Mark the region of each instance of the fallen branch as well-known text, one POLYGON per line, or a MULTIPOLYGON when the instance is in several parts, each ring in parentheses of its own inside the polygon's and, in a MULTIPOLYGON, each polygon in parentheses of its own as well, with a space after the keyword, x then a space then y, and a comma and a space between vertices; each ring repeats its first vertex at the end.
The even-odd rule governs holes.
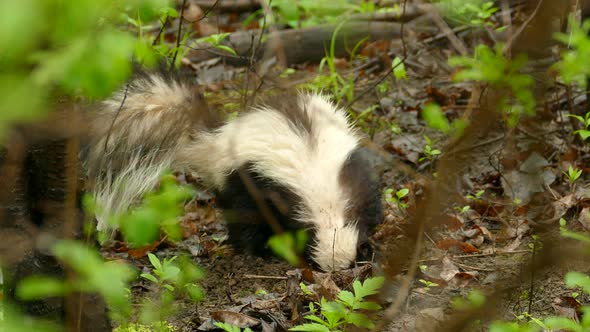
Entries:
POLYGON ((219 0, 216 6, 216 0, 194 0, 194 3, 203 9, 207 10, 215 7, 215 8, 221 12, 246 12, 255 10, 260 8, 260 2, 256 0, 219 0))
MULTIPOLYGON (((260 60, 263 54, 275 54, 282 50, 289 50, 289 52, 284 52, 286 65, 301 63, 308 61, 313 62, 318 62, 324 57, 329 46, 336 25, 322 25, 318 26, 294 30, 282 30, 270 33, 267 38, 253 56, 254 60, 260 60)), ((400 37, 400 24, 389 22, 352 22, 344 24, 336 37, 335 50, 335 57, 346 57, 357 43, 365 38, 369 41, 391 39, 400 37)), ((207 44, 192 44, 192 49, 187 56, 191 62, 196 63, 218 57, 222 57, 228 64, 240 66, 247 65, 252 57, 252 46, 259 37, 260 30, 238 31, 229 35, 224 44, 233 48, 238 56, 211 47, 207 44)))

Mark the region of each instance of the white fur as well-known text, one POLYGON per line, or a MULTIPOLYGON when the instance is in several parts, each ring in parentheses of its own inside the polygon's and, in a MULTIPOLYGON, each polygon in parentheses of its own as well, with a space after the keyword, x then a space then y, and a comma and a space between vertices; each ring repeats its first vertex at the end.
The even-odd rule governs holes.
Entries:
POLYGON ((112 172, 107 172, 105 179, 98 180, 94 186, 92 192, 96 207, 95 216, 97 220, 97 228, 100 232, 116 228, 120 225, 113 224, 117 217, 128 211, 132 205, 136 204, 144 195, 155 188, 164 172, 170 169, 172 160, 172 156, 156 160, 158 153, 154 152, 146 157, 142 157, 138 155, 131 157, 130 162, 126 167, 113 176, 112 172))
POLYGON ((218 189, 224 188, 226 175, 248 162, 253 164, 253 170, 288 187, 302 199, 309 212, 298 216, 301 222, 316 230, 317 240, 312 249, 313 258, 323 270, 329 271, 346 268, 355 260, 357 248, 358 232, 353 221, 345 221, 345 214, 349 198, 343 190, 339 182, 340 170, 353 150, 357 147, 359 140, 351 128, 343 111, 337 109, 321 95, 301 94, 298 98, 301 106, 308 113, 312 123, 313 132, 306 137, 291 125, 282 114, 272 109, 261 107, 247 113, 228 123, 212 133, 201 133, 196 141, 181 159, 191 161, 184 166, 192 167, 207 179, 218 189))
POLYGON ((93 140, 90 145, 85 160, 85 165, 90 174, 97 178, 91 178, 91 192, 96 204, 97 229, 101 231, 117 227, 111 222, 119 215, 127 211, 148 192, 154 189, 164 172, 171 169, 178 148, 188 142, 188 124, 184 122, 176 126, 182 117, 192 93, 189 88, 175 81, 168 82, 155 74, 147 79, 137 79, 130 82, 130 88, 125 98, 125 89, 121 90, 111 98, 102 103, 93 125, 93 140), (178 130, 177 139, 172 145, 162 148, 157 144, 170 130, 178 130), (118 112, 124 98, 123 108, 118 112))

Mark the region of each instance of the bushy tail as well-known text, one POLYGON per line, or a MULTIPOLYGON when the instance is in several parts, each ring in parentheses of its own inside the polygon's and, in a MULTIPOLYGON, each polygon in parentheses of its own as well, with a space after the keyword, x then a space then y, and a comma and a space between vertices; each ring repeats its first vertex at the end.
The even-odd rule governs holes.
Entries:
POLYGON ((201 128, 212 128, 218 121, 217 117, 210 111, 200 94, 178 80, 164 74, 138 73, 128 84, 109 99, 97 105, 92 126, 91 141, 82 155, 88 176, 90 192, 95 200, 97 208, 96 214, 99 230, 107 230, 109 217, 125 212, 145 194, 156 186, 163 172, 173 169, 177 151, 190 141, 192 132, 201 128))

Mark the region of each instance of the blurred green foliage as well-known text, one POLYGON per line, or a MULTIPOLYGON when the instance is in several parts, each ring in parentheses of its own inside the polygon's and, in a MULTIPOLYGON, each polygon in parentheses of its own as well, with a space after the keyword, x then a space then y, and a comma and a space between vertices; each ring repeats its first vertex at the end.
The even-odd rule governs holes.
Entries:
POLYGON ((534 115, 536 102, 532 90, 534 80, 530 75, 521 73, 521 70, 528 64, 528 57, 524 54, 520 54, 513 58, 505 56, 503 52, 503 44, 497 43, 493 49, 484 44, 480 44, 475 48, 473 57, 460 56, 452 57, 448 61, 451 66, 462 67, 454 76, 455 81, 477 81, 506 91, 505 97, 500 100, 499 106, 506 118, 508 125, 514 127, 522 115, 534 115))
POLYGON ((161 11, 168 7, 168 0, 129 0, 125 1, 105 0, 20 0, 20 1, 0 1, 0 137, 11 123, 39 118, 48 110, 49 98, 57 94, 93 98, 105 97, 118 87, 131 73, 131 60, 133 56, 148 64, 154 64, 155 57, 144 38, 119 28, 127 23, 127 17, 136 17, 142 21, 153 20, 161 15, 161 11))
POLYGON ((77 241, 64 240, 57 243, 53 248, 53 254, 76 273, 67 280, 41 276, 31 276, 20 283, 17 289, 17 293, 20 298, 28 300, 57 296, 64 296, 76 292, 95 292, 101 295, 107 302, 112 310, 111 312, 119 319, 126 319, 131 316, 132 308, 126 292, 127 283, 135 277, 133 270, 126 264, 119 262, 104 262, 96 249, 88 247, 77 241))
POLYGON ((561 53, 561 60, 557 62, 554 66, 560 74, 564 82, 568 84, 574 82, 585 89, 586 85, 586 79, 590 74, 590 63, 588 60, 590 56, 590 39, 587 34, 590 30, 590 20, 587 20, 581 24, 573 17, 569 18, 569 34, 558 33, 554 37, 568 47, 561 53))

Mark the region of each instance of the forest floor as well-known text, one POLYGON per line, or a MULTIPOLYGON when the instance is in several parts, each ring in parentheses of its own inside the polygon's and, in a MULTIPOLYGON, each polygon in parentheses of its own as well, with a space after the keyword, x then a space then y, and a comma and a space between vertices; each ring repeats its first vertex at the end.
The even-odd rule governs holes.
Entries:
MULTIPOLYGON (((467 297, 472 289, 478 289, 499 299, 494 312, 482 318, 482 327, 489 318, 513 320, 525 313, 537 318, 555 315, 575 317, 578 306, 588 300, 563 284, 566 271, 590 272, 588 264, 574 257, 565 257, 542 268, 528 268, 530 260, 542 261, 542 247, 559 247, 566 242, 560 235, 560 219, 565 218, 568 228, 582 232, 590 227, 590 200, 588 193, 590 186, 589 146, 579 141, 573 133, 575 124, 566 114, 585 114, 585 94, 555 83, 548 75, 536 77, 545 84, 537 98, 538 117, 523 120, 512 128, 500 124, 466 148, 468 161, 460 163, 454 183, 446 183, 449 194, 436 221, 422 231, 421 242, 417 246, 405 232, 416 213, 417 202, 426 198, 426 187, 438 177, 438 162, 454 148, 448 137, 426 126, 420 112, 429 101, 439 103, 449 121, 478 113, 477 98, 480 92, 476 84, 453 81, 456 71, 447 64, 448 57, 458 54, 456 41, 468 50, 480 43, 491 43, 485 32, 459 26, 446 35, 433 25, 428 17, 418 17, 405 25, 405 38, 364 43, 356 59, 334 58, 340 77, 352 77, 354 101, 342 99, 341 106, 348 106, 357 126, 366 133, 378 155, 377 165, 383 190, 392 189, 394 194, 405 187, 410 191, 397 203, 384 195, 384 219, 372 239, 378 251, 373 262, 361 263, 353 270, 326 274, 295 268, 277 258, 260 258, 237 253, 226 243, 227 233, 221 212, 215 209, 215 197, 203 190, 185 206, 185 215, 181 218, 185 240, 174 244, 163 241, 154 251, 159 258, 189 253, 206 274, 201 284, 205 292, 204 300, 196 305, 179 299, 177 315, 171 321, 180 331, 211 330, 213 320, 264 331, 283 330, 302 322, 310 301, 320 299, 304 295, 299 286, 302 281, 315 290, 315 296, 332 296, 340 289, 349 289, 353 280, 390 271, 385 265, 398 255, 389 244, 404 243, 419 250, 417 265, 406 252, 400 253, 398 275, 387 274, 388 280, 377 300, 387 308, 406 287, 402 281, 409 268, 415 267, 408 295, 388 326, 388 331, 436 331, 436 322, 444 322, 453 311, 452 299, 467 297), (398 80, 390 72, 394 57, 404 58, 406 77, 398 80), (583 170, 580 178, 571 185, 564 174, 570 166, 583 170), (427 154, 427 148, 440 150, 441 154, 427 154)), ((255 86, 258 95, 280 88, 304 88, 318 83, 317 77, 331 75, 326 72, 318 75, 318 61, 291 65, 291 72, 270 64, 263 76, 248 78, 252 68, 211 60, 196 61, 189 53, 183 61, 183 71, 200 83, 212 107, 229 114, 244 105, 243 88, 255 86)), ((126 258, 145 272, 151 266, 145 256, 137 258, 105 248, 103 252, 106 258, 126 258)), ((201 29, 221 20, 226 28, 248 14, 223 14, 200 23, 201 29)), ((158 290, 145 279, 134 286, 133 294, 141 298, 158 290)), ((178 175, 181 182, 196 183, 191 176, 178 175)), ((548 54, 548 62, 555 61, 555 54, 548 54)))

